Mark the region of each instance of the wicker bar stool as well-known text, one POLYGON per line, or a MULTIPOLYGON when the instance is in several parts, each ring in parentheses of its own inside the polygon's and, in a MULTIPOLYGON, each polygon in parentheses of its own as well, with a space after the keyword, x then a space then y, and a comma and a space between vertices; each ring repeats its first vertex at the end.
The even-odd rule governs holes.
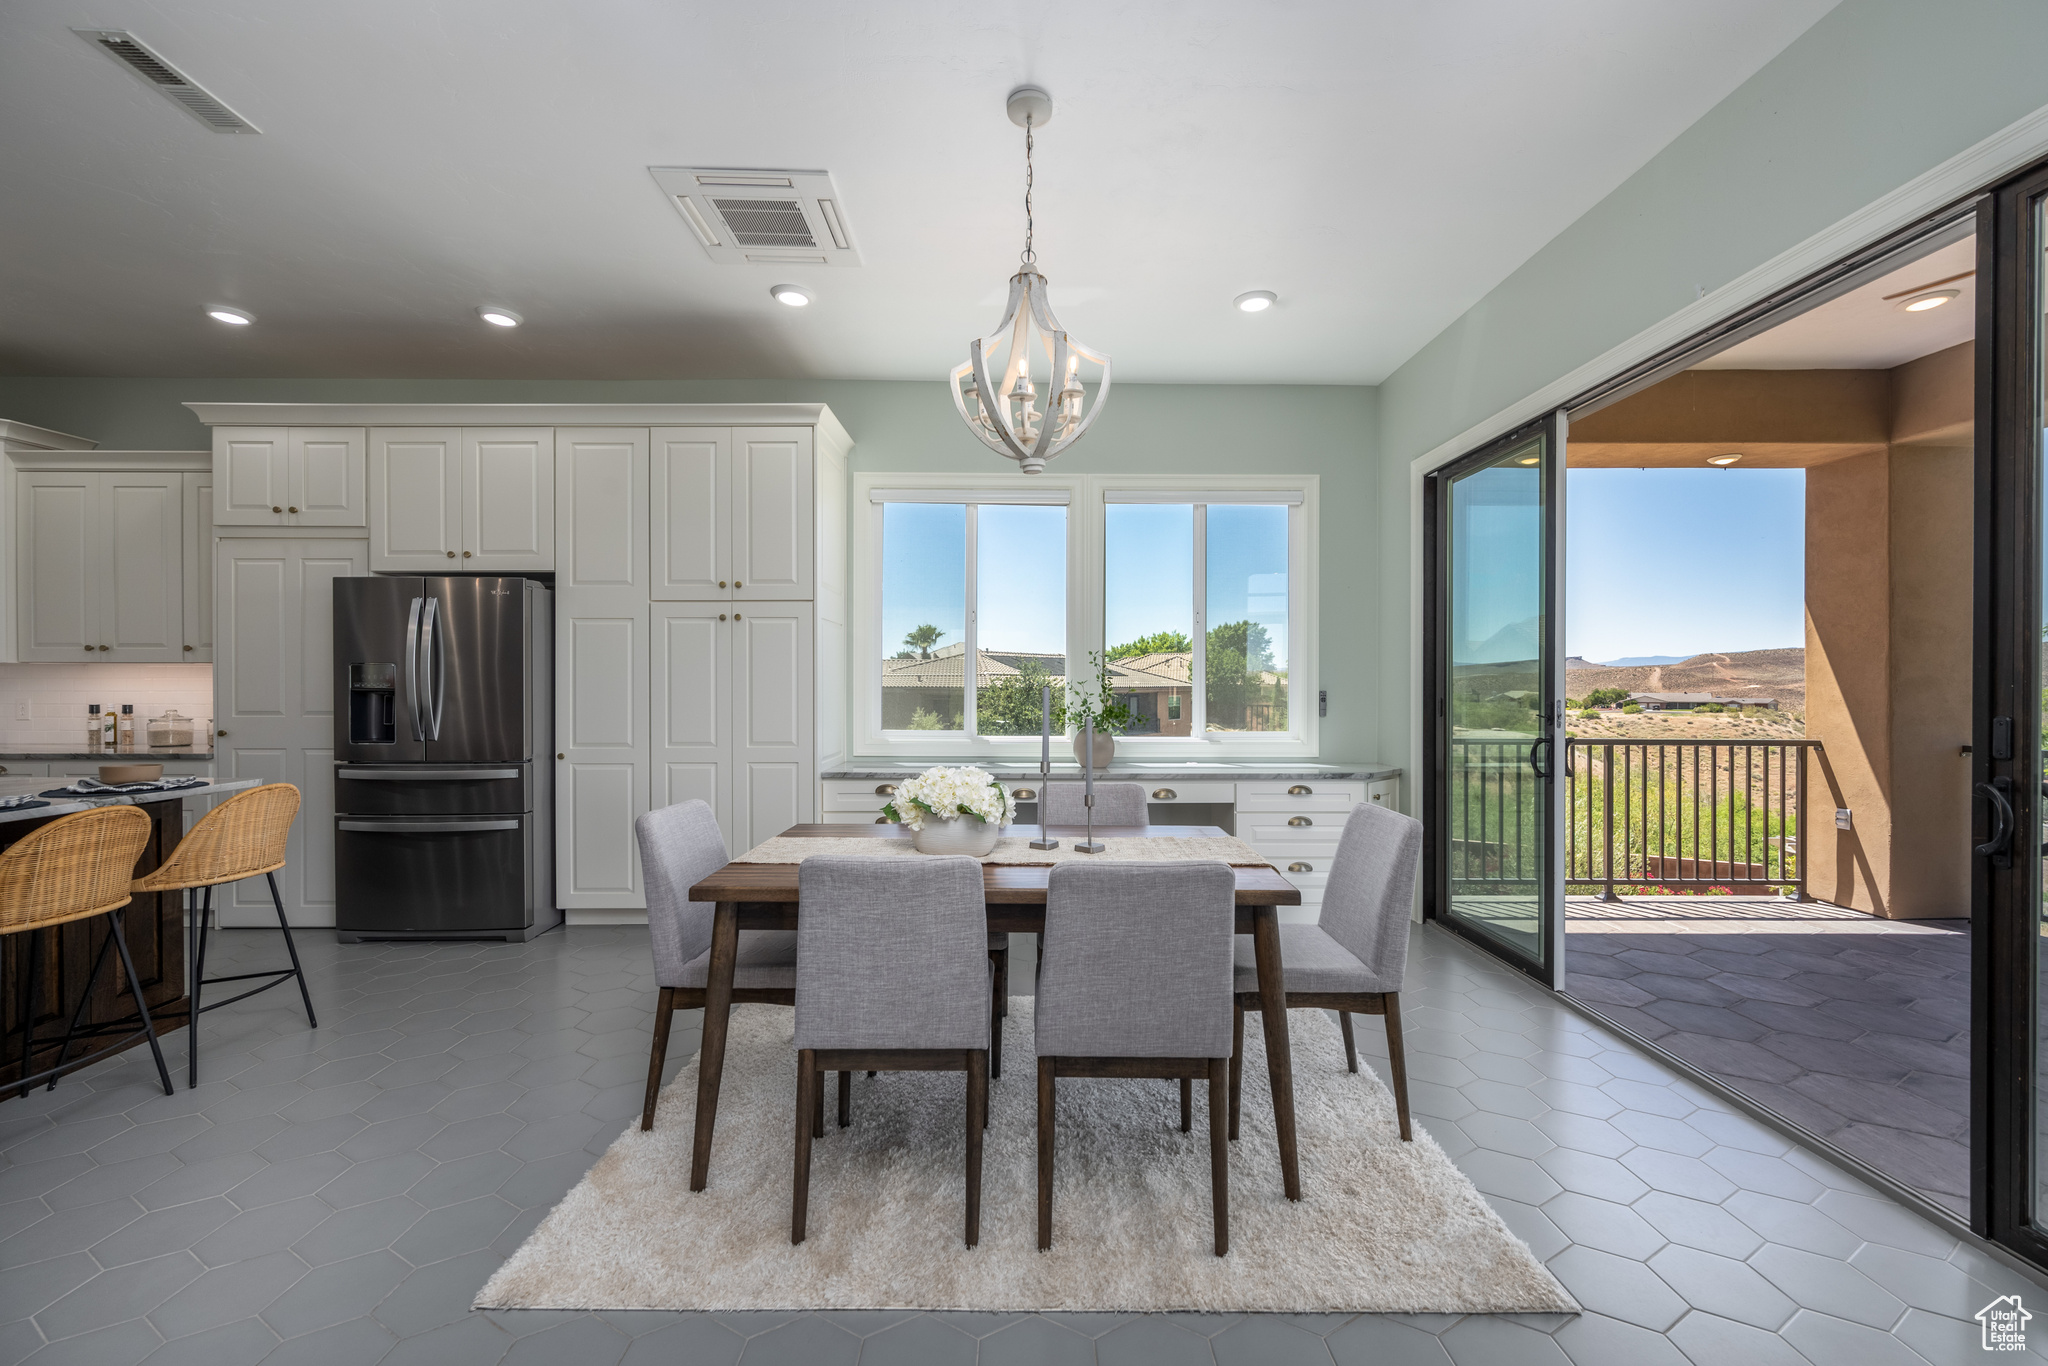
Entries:
POLYGON ((117 950, 137 1009, 138 1030, 72 1062, 70 1067, 81 1067, 142 1037, 148 1040, 165 1093, 172 1094, 172 1084, 122 928, 121 909, 132 901, 130 885, 136 860, 148 843, 151 825, 148 815, 132 806, 112 806, 61 817, 27 835, 0 854, 0 935, 29 934, 29 946, 23 971, 21 1073, 15 1084, 21 1097, 46 1077, 52 1087, 65 1067, 71 1045, 111 946, 117 950), (29 1073, 34 1047, 34 1017, 46 929, 105 914, 110 926, 70 1022, 56 1065, 42 1073, 29 1073))
POLYGON ((302 802, 299 790, 289 783, 268 783, 233 796, 213 809, 183 838, 160 867, 132 883, 135 892, 202 891, 196 909, 188 901, 188 958, 191 964, 190 1013, 188 1023, 188 1085, 197 1087, 198 1021, 201 1013, 231 1005, 296 977, 310 1026, 317 1029, 317 1020, 274 875, 284 864, 289 830, 302 802), (266 876, 292 967, 209 978, 204 974, 207 938, 211 925, 213 888, 260 874, 266 876), (201 1005, 202 987, 259 978, 270 979, 224 1001, 201 1005))

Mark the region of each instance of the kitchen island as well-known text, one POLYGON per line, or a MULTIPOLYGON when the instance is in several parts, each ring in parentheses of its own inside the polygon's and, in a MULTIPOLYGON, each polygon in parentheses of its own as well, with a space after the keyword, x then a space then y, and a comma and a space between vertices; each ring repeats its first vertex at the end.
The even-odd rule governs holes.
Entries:
MULTIPOLYGON (((122 913, 125 935, 147 1003, 160 1033, 184 1025, 186 970, 182 897, 177 894, 138 895, 122 913)), ((32 1010, 38 1046, 28 1065, 29 1074, 54 1064, 64 1026, 77 1006, 107 928, 103 916, 52 927, 41 935, 42 958, 32 1010)), ((0 850, 56 818, 104 805, 138 805, 151 818, 150 836, 134 870, 137 877, 159 867, 183 836, 185 800, 222 796, 258 785, 254 779, 167 791, 52 798, 46 807, 0 808, 0 850)), ((0 1084, 24 1075, 21 1064, 24 990, 31 934, 18 932, 0 940, 0 1084)), ((102 971, 81 1024, 110 1024, 130 1016, 134 1006, 119 972, 102 971)), ((58 785, 54 779, 36 777, 0 777, 0 797, 32 796, 58 785)), ((88 1040, 84 1052, 100 1045, 88 1040)))

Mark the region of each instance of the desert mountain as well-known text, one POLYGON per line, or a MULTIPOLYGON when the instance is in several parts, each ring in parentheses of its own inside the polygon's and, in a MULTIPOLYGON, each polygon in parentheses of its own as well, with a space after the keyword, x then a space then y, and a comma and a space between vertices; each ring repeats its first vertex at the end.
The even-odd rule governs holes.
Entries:
POLYGON ((1723 697, 1773 697, 1782 711, 1804 713, 1804 648, 1793 648, 1729 653, 1705 653, 1671 664, 1623 667, 1596 665, 1574 658, 1567 665, 1567 695, 1578 698, 1597 688, 1625 688, 1631 691, 1710 692, 1723 697))

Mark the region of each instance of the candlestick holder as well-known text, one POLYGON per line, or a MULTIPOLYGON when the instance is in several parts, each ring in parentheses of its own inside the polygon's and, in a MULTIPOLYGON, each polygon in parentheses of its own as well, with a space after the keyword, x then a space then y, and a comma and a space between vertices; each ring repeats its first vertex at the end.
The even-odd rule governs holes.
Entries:
POLYGON ((1049 837, 1046 826, 1046 816, 1049 803, 1049 784, 1050 770, 1049 759, 1041 758, 1041 781, 1039 787, 1040 838, 1029 843, 1029 847, 1038 850, 1051 850, 1059 847, 1060 841, 1049 837))
POLYGON ((1087 719, 1085 726, 1084 786, 1085 840, 1072 846, 1076 852, 1093 854, 1104 852, 1106 847, 1103 843, 1095 841, 1092 831, 1092 819, 1094 802, 1093 781, 1094 726, 1092 716, 1087 719))

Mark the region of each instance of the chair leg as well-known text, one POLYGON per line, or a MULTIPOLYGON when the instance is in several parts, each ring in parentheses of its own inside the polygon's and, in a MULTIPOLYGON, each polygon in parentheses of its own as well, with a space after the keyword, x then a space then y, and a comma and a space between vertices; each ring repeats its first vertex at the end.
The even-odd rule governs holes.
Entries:
POLYGON ((966 1090, 966 1218, 965 1242, 968 1247, 978 1246, 980 1230, 984 1131, 989 1085, 989 1058, 984 1050, 969 1050, 966 1056, 967 1083, 966 1090))
POLYGON ((58 1075, 67 1059, 70 1045, 87 1010, 100 973, 112 948, 111 932, 102 942, 78 1003, 71 1018, 61 1046, 59 1055, 46 1089, 53 1091, 59 1078, 58 1075))
POLYGON ((674 988, 662 987, 659 994, 653 1028, 647 1086, 640 1126, 642 1132, 651 1130, 654 1118, 665 1065, 665 1058, 674 1006, 674 988))
POLYGON ((838 1126, 842 1128, 850 1127, 850 1108, 851 1072, 841 1071, 837 1075, 838 1079, 837 1092, 838 1126))
MULTIPOLYGON (((1001 1072, 1003 1021, 1006 1014, 1000 994, 992 997, 990 1027, 990 1075, 992 1079, 1000 1078, 1001 1072)), ((999 972, 997 978, 998 986, 1002 978, 999 972)))
POLYGON ((797 1097, 795 1109, 795 1149, 791 1236, 793 1246, 805 1241, 811 1157, 813 1102, 812 1093, 819 1088, 815 1050, 799 1050, 798 1057, 797 1097))
MULTIPOLYGON (((995 969, 995 994, 998 1005, 998 1012, 1002 1018, 1008 1018, 1008 978, 1007 973, 1009 958, 1006 935, 1005 947, 990 950, 989 955, 995 969)), ((995 1075, 992 1059, 991 1076, 995 1075)))
POLYGON ((813 1083, 811 1098, 812 1105, 811 1116, 812 1125, 811 1130, 813 1138, 822 1138, 825 1132, 824 1121, 824 1074, 820 1072, 813 1083))
POLYGON ((132 992, 165 1094, 173 1095, 173 1087, 168 1070, 125 939, 122 927, 122 911, 118 909, 110 912, 114 941, 132 992))
POLYGON ((1192 1122, 1192 1078, 1182 1077, 1179 1082, 1180 1100, 1180 1132, 1185 1133, 1191 1132, 1192 1122))
MULTIPOLYGON (((39 992, 43 943, 43 931, 39 928, 30 931, 27 937, 27 960, 23 968, 24 988, 20 1013, 21 1045, 19 1075, 25 1079, 32 1074, 32 1047, 35 1022, 35 1009, 39 992)), ((33 1087, 24 1080, 18 1091, 19 1098, 26 1098, 33 1087)))
POLYGON ((208 886, 200 893, 191 914, 190 947, 187 952, 191 975, 188 1009, 188 1087, 196 1088, 199 1052, 199 1023, 202 1011, 201 997, 204 980, 204 965, 211 911, 212 887, 208 886))
POLYGON ((291 929, 282 906, 280 893, 276 885, 273 871, 266 875, 282 933, 302 995, 302 1001, 308 1017, 309 1027, 317 1028, 317 1020, 311 1000, 307 980, 297 955, 291 929))
POLYGON ((1338 1011, 1339 1023, 1345 1046, 1349 1073, 1357 1074, 1358 1066, 1352 1017, 1349 1011, 1338 1011))
POLYGON ((1239 1118, 1244 1028, 1244 1013, 1241 1006, 1234 1006, 1233 1049, 1228 1068, 1228 1140, 1235 1141, 1239 1135, 1239 1118))
POLYGON ((1228 1065, 1224 1059, 1211 1059, 1208 1080, 1208 1106, 1212 1175, 1212 1209, 1215 1251, 1218 1256, 1227 1255, 1229 1248, 1228 1155, 1227 1122, 1224 1117, 1228 1090, 1228 1065))
POLYGON ((1038 1131, 1038 1246, 1041 1251, 1050 1249, 1052 1230, 1052 1192, 1054 1164, 1055 1079, 1051 1059, 1041 1058, 1038 1063, 1038 1088, 1037 1109, 1038 1131))
POLYGON ((1391 1075, 1396 1102, 1400 1134, 1403 1141, 1412 1141, 1412 1135, 1402 1031, 1399 1013, 1398 992, 1384 993, 1385 1016, 1391 1075))

